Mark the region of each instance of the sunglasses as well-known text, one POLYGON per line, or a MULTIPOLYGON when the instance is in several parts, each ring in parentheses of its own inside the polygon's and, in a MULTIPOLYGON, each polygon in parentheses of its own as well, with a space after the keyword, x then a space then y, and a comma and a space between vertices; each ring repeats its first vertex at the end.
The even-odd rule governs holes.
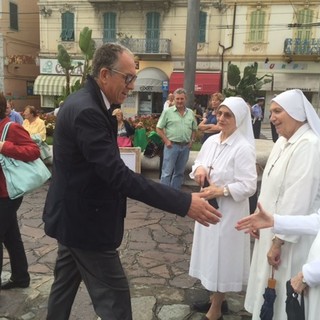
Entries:
POLYGON ((108 69, 111 71, 119 74, 122 75, 126 85, 129 85, 130 83, 135 81, 137 77, 136 75, 128 74, 123 73, 115 69, 108 69))

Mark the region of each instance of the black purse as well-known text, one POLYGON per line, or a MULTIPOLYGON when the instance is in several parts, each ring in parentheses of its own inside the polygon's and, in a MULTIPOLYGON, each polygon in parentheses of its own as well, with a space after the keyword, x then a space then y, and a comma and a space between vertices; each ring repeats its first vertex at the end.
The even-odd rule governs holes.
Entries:
MULTIPOLYGON (((216 209, 218 209, 219 208, 216 198, 214 198, 209 200, 208 199, 208 203, 216 209)), ((209 182, 207 178, 205 178, 205 182, 204 183, 203 188, 210 186, 209 182)))

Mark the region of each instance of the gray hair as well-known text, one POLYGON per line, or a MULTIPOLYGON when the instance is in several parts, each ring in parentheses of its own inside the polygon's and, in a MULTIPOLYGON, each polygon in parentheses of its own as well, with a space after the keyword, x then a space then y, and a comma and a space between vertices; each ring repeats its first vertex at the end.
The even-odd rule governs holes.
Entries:
POLYGON ((126 52, 133 56, 132 52, 127 48, 124 46, 120 44, 114 43, 106 43, 96 50, 93 58, 92 65, 92 77, 97 78, 101 69, 104 68, 112 69, 116 68, 117 63, 119 59, 119 55, 123 53, 124 52, 126 52))
POLYGON ((175 95, 178 94, 185 94, 186 96, 187 93, 185 89, 183 88, 179 88, 175 90, 173 94, 175 95))

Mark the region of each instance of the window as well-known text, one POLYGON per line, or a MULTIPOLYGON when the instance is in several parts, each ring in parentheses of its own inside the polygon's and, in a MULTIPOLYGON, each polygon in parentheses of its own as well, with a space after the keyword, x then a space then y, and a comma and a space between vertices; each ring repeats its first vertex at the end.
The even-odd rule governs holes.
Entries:
POLYGON ((74 14, 70 12, 64 12, 66 13, 62 13, 62 29, 61 36, 60 36, 62 41, 74 41, 75 37, 74 36, 74 14))
MULTIPOLYGON (((304 10, 300 10, 297 15, 297 23, 300 24, 311 24, 313 20, 313 11, 309 9, 302 9, 304 10)), ((298 28, 297 33, 297 38, 301 39, 302 40, 310 40, 311 38, 311 27, 309 26, 305 27, 305 26, 298 28)))
POLYGON ((34 87, 34 81, 26 81, 27 93, 28 96, 30 96, 34 95, 33 89, 34 87))
POLYGON ((10 18, 10 29, 17 30, 18 30, 18 8, 16 4, 11 2, 10 1, 9 8, 10 14, 9 12, 10 18))
POLYGON ((249 42, 255 43, 264 42, 264 37, 265 21, 266 13, 260 10, 256 10, 251 13, 250 20, 249 42))
POLYGON ((205 12, 200 11, 199 20, 199 32, 198 43, 205 43, 206 41, 206 31, 207 17, 207 13, 205 12))
POLYGON ((147 20, 146 33, 146 52, 149 53, 158 53, 159 51, 159 46, 160 26, 160 14, 157 12, 148 12, 146 16, 147 20))
POLYGON ((104 43, 109 42, 115 42, 116 40, 116 13, 112 12, 108 12, 103 15, 104 22, 103 41, 104 43))

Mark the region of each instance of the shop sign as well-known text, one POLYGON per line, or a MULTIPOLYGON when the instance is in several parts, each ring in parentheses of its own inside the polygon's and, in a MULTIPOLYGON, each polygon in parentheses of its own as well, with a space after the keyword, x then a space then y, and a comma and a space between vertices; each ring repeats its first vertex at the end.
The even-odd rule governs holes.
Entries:
MULTIPOLYGON (((40 74, 42 74, 63 75, 64 71, 57 59, 40 59, 40 74)), ((84 60, 73 60, 74 69, 71 74, 77 76, 77 75, 81 76, 83 73, 83 68, 84 60)))
POLYGON ((143 92, 152 92, 153 90, 153 86, 140 86, 140 90, 138 91, 143 92))

